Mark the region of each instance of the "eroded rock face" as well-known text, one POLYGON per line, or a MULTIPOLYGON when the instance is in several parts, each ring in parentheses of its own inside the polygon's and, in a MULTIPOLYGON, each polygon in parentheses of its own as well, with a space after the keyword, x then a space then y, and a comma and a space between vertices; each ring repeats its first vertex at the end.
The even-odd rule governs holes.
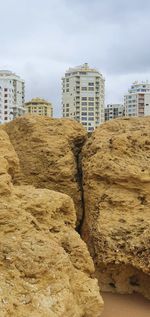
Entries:
POLYGON ((17 156, 12 145, 11 144, 8 136, 6 132, 2 130, 0 130, 0 195, 6 194, 10 195, 9 194, 11 190, 11 181, 13 178, 15 173, 17 173, 19 169, 19 161, 17 156))
POLYGON ((90 278, 94 271, 93 263, 90 257, 85 244, 75 232, 72 227, 72 218, 74 218, 75 212, 72 201, 68 196, 47 190, 35 189, 29 186, 14 187, 8 199, 0 198, 0 224, 1 228, 0 235, 0 283, 1 287, 0 298, 0 311, 2 317, 35 316, 43 317, 56 316, 88 316, 99 316, 103 305, 96 279, 90 278), (66 218, 69 225, 65 227, 66 218), (59 205, 55 204, 59 198, 59 205), (58 219, 60 213, 60 222, 58 219))
POLYGON ((60 119, 54 119, 38 116, 32 116, 28 116, 19 118, 4 126, 8 134, 20 161, 20 173, 15 175, 14 184, 31 184, 38 188, 46 188, 58 191, 69 195, 74 201, 77 213, 78 224, 82 218, 82 199, 80 167, 80 163, 78 160, 78 155, 86 138, 86 132, 83 126, 72 120, 60 119))
POLYGON ((97 276, 103 290, 125 293, 130 293, 134 291, 141 293, 150 299, 150 194, 150 117, 144 118, 114 120, 107 123, 98 128, 85 145, 82 152, 83 162, 83 173, 85 213, 84 224, 82 230, 82 236, 87 243, 91 254, 95 263, 97 276))
POLYGON ((103 306, 103 302, 99 294, 99 287, 96 279, 92 277, 94 270, 94 265, 86 246, 74 229, 76 221, 76 213, 72 199, 67 195, 46 189, 36 189, 32 186, 25 185, 15 186, 11 183, 15 175, 20 175, 18 158, 5 132, 0 129, 0 139, 3 146, 0 156, 0 223, 0 317, 66 317, 99 317, 103 306))

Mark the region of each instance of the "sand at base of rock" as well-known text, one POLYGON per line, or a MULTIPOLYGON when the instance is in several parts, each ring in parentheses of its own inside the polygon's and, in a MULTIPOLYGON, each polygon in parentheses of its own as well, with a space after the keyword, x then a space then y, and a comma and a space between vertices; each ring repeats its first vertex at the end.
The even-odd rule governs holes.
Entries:
POLYGON ((103 299, 104 299, 105 307, 101 317, 149 317, 150 315, 150 301, 147 300, 143 297, 137 294, 128 295, 124 295, 108 293, 102 293, 103 299))

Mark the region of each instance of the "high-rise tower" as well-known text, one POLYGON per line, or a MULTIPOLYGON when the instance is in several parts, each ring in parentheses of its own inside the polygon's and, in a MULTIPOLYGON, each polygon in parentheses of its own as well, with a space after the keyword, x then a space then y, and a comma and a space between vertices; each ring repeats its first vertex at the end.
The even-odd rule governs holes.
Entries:
POLYGON ((104 109, 105 87, 105 80, 100 72, 95 69, 89 67, 87 63, 74 68, 70 68, 66 71, 65 75, 62 79, 62 103, 63 117, 68 117, 74 119, 83 124, 86 129, 90 132, 94 130, 99 125, 104 122, 104 109))
POLYGON ((8 122, 12 120, 18 116, 20 116, 24 113, 24 109, 25 89, 25 85, 24 80, 23 80, 18 76, 16 74, 9 71, 4 70, 0 70, 0 123, 4 123, 8 122))

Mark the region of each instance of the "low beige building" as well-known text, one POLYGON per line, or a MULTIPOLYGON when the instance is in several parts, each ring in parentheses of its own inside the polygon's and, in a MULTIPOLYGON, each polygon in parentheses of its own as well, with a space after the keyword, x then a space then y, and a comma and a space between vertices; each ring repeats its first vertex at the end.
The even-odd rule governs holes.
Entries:
POLYGON ((51 103, 43 99, 39 98, 35 98, 30 101, 25 103, 25 109, 26 113, 41 115, 51 117, 53 117, 53 107, 51 103))

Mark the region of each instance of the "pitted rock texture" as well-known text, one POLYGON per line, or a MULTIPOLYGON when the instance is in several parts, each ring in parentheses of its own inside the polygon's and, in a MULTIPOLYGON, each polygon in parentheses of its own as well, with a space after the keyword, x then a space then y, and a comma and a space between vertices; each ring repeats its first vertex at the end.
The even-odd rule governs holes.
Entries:
POLYGON ((2 130, 0 130, 0 195, 4 194, 8 194, 9 195, 11 188, 11 181, 14 177, 15 174, 18 173, 19 169, 19 161, 17 156, 12 145, 11 144, 8 136, 6 132, 2 130))
POLYGON ((71 213, 75 214, 72 201, 67 195, 56 193, 49 190, 35 189, 29 186, 18 187, 14 187, 7 199, 4 196, 0 198, 0 224, 1 228, 0 235, 0 283, 1 287, 0 298, 0 316, 5 317, 13 316, 16 317, 38 316, 44 317, 75 316, 100 316, 103 305, 96 279, 90 277, 94 271, 94 266, 84 243, 71 227, 72 219, 71 213), (70 217, 68 228, 63 223, 63 213, 64 215, 64 220, 70 217), (59 206, 55 205, 59 198, 59 206), (60 213, 60 222, 58 219, 60 213), (38 205, 42 202, 42 206, 38 205))
POLYGON ((16 174, 14 181, 15 184, 29 184, 33 185, 37 188, 46 188, 58 191, 69 195, 74 201, 77 213, 78 224, 82 218, 82 212, 83 208, 82 203, 82 196, 80 163, 78 159, 81 148, 86 138, 86 131, 80 124, 72 120, 66 119, 55 119, 38 116, 29 116, 18 118, 6 125, 4 127, 9 136, 20 161, 20 173, 16 174))
POLYGON ((12 182, 14 175, 19 173, 19 161, 6 133, 0 129, 0 138, 2 147, 0 157, 0 179, 1 183, 0 200, 0 317, 39 317, 99 317, 101 314, 103 302, 99 293, 99 287, 96 279, 92 277, 94 272, 94 265, 86 246, 74 229, 76 221, 76 213, 72 199, 67 195, 46 189, 37 189, 32 186, 25 185, 17 186, 13 185, 12 182))
POLYGON ((103 290, 124 293, 130 293, 134 291, 141 293, 150 299, 150 116, 145 118, 119 119, 109 122, 96 129, 83 148, 82 155, 85 214, 82 232, 82 236, 86 242, 95 263, 97 277, 103 290))

